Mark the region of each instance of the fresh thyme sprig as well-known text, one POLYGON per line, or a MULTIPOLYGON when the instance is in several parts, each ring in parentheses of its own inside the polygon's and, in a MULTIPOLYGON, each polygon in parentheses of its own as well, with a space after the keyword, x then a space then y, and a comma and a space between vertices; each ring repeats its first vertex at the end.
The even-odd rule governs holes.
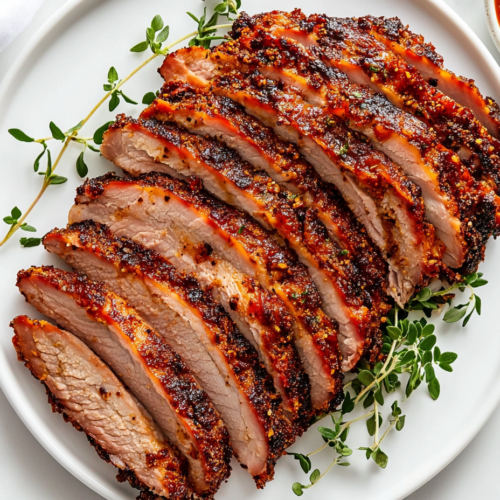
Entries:
MULTIPOLYGON (((344 459, 352 454, 352 448, 346 443, 351 425, 364 419, 369 436, 373 438, 372 445, 358 448, 364 452, 367 459, 372 459, 380 468, 386 468, 389 461, 387 454, 382 450, 381 445, 393 428, 400 432, 404 427, 406 419, 397 400, 392 401, 391 410, 383 433, 384 419, 380 410, 386 403, 386 398, 402 387, 402 377, 405 373, 404 397, 406 401, 422 383, 426 384, 430 397, 434 400, 438 399, 441 391, 435 368, 438 367, 447 372, 453 372, 452 365, 458 357, 454 352, 442 352, 436 344, 435 326, 423 318, 409 321, 409 311, 434 311, 446 304, 451 305, 454 290, 464 291, 470 288, 470 297, 467 303, 449 308, 442 320, 448 322, 458 321, 470 310, 463 324, 465 326, 474 311, 481 312, 480 301, 473 290, 488 283, 481 273, 474 273, 465 277, 459 282, 444 290, 433 292, 426 287, 411 299, 406 310, 402 310, 396 307, 389 313, 383 328, 383 342, 382 353, 387 356, 372 367, 366 364, 360 368, 355 379, 344 386, 344 400, 341 408, 329 415, 333 425, 329 427, 324 426, 317 428, 325 444, 308 454, 294 453, 287 453, 297 459, 303 472, 309 474, 312 468, 312 462, 310 457, 327 449, 333 449, 333 458, 331 463, 322 474, 317 468, 310 474, 308 485, 296 481, 292 486, 292 491, 300 497, 306 489, 311 488, 335 466, 346 466, 351 465, 344 459), (350 419, 346 416, 362 406, 367 412, 356 418, 350 419)), ((325 414, 315 420, 323 419, 325 414)))
MULTIPOLYGON (((182 37, 170 44, 163 46, 169 36, 169 27, 165 25, 160 15, 155 16, 146 31, 146 40, 131 48, 131 52, 142 52, 150 48, 153 54, 146 59, 127 76, 120 80, 116 69, 112 66, 108 73, 108 82, 102 85, 106 93, 91 110, 84 119, 65 133, 51 121, 50 124, 51 136, 39 139, 35 139, 19 129, 12 128, 8 132, 18 141, 30 143, 39 143, 42 147, 42 152, 38 154, 34 162, 34 171, 44 176, 43 182, 39 192, 24 214, 20 213, 18 217, 10 216, 9 230, 0 242, 0 248, 19 230, 28 227, 26 220, 45 193, 49 186, 66 182, 67 178, 54 174, 70 143, 74 142, 83 145, 83 150, 76 160, 76 169, 79 176, 84 178, 88 173, 88 168, 85 162, 84 155, 87 148, 95 152, 100 152, 95 146, 102 144, 104 133, 108 128, 112 121, 107 122, 95 131, 92 138, 80 137, 79 132, 89 121, 100 107, 109 99, 109 110, 113 112, 120 103, 120 97, 130 104, 138 104, 124 94, 121 88, 138 72, 159 56, 164 56, 175 46, 187 40, 191 40, 190 45, 210 46, 211 41, 222 37, 213 35, 220 29, 231 28, 231 24, 216 24, 219 16, 224 16, 231 21, 230 14, 236 14, 241 5, 241 0, 223 0, 214 7, 214 11, 207 22, 206 7, 203 16, 198 20, 193 14, 187 13, 196 21, 198 26, 196 30, 182 37), (63 142, 62 147, 53 163, 52 154, 46 143, 51 140, 57 140, 63 142), (45 172, 39 172, 40 164, 44 156, 47 156, 47 167, 45 172)), ((25 247, 39 246, 41 240, 37 238, 20 238, 20 244, 25 247)), ((157 96, 151 92, 144 96, 143 103, 148 104, 157 96)))
POLYGON ((122 90, 118 90, 117 86, 118 87, 121 81, 115 68, 111 67, 108 73, 108 82, 102 86, 105 91, 111 92, 111 98, 109 102, 109 111, 112 112, 117 108, 120 103, 120 96, 129 104, 137 105, 138 103, 125 95, 122 90))

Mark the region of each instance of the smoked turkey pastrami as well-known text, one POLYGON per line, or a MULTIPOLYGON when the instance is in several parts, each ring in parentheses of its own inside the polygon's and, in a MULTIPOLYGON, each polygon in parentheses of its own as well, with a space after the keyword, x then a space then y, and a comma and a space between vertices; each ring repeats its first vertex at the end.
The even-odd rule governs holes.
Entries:
POLYGON ((208 244, 214 253, 214 257, 228 261, 242 272, 262 283, 264 287, 281 298, 295 319, 294 326, 295 343, 311 383, 311 395, 314 409, 319 410, 336 406, 342 393, 341 387, 342 375, 339 368, 340 363, 337 339, 337 327, 321 310, 319 296, 305 269, 292 253, 280 247, 271 235, 246 215, 212 197, 202 190, 199 179, 187 184, 160 174, 141 175, 137 178, 120 178, 112 174, 90 180, 78 189, 76 204, 70 211, 70 222, 92 219, 108 225, 115 234, 128 237, 160 252, 174 264, 182 266, 185 254, 191 254, 194 258, 208 244))
POLYGON ((17 286, 28 302, 40 311, 74 334, 90 347, 114 372, 150 413, 169 440, 177 446, 189 463, 189 478, 194 490, 202 495, 212 495, 229 475, 231 451, 227 430, 215 408, 179 356, 172 351, 171 347, 116 294, 107 290, 101 282, 92 282, 80 275, 45 266, 18 272, 17 286))
MULTIPOLYGON (((114 236, 106 226, 90 221, 85 221, 60 230, 54 230, 45 236, 43 242, 47 250, 60 256, 75 269, 86 274, 91 279, 100 279, 138 311, 169 343, 182 358, 216 407, 227 427, 234 453, 252 475, 259 475, 277 452, 276 440, 293 438, 295 436, 281 436, 276 431, 269 440, 269 430, 279 428, 283 417, 280 398, 272 391, 272 382, 259 363, 255 350, 245 340, 220 305, 214 301, 210 293, 203 289, 193 276, 179 273, 171 263, 157 253, 127 239, 114 236)), ((273 376, 299 432, 305 430, 310 416, 309 384, 293 345, 276 331, 269 330, 268 335, 257 340, 267 369, 273 376)))
POLYGON ((12 321, 11 325, 15 333, 12 340, 19 359, 45 387, 54 412, 62 413, 65 420, 84 433, 102 458, 121 470, 119 477, 127 477, 131 484, 147 493, 155 494, 165 498, 181 500, 190 497, 183 469, 183 464, 146 411, 129 393, 108 367, 82 342, 71 334, 43 321, 32 320, 25 316, 19 316, 12 321))
POLYGON ((368 30, 378 40, 385 44, 388 48, 402 57, 410 64, 415 66, 429 84, 437 88, 462 105, 471 109, 479 121, 487 128, 491 135, 497 138, 500 136, 500 108, 493 98, 483 96, 475 84, 473 80, 457 75, 445 68, 442 56, 437 53, 433 44, 425 41, 423 36, 411 32, 408 26, 404 26, 398 18, 390 18, 368 16, 357 19, 359 26, 364 30, 368 30))
MULTIPOLYGON (((342 120, 349 119, 346 124, 367 134, 375 144, 399 162, 406 174, 422 188, 428 220, 436 227, 437 234, 446 246, 446 253, 443 258, 446 264, 465 273, 476 268, 484 253, 484 244, 495 228, 495 212, 494 193, 482 184, 478 184, 465 168, 455 154, 440 145, 424 124, 391 105, 384 97, 362 86, 356 86, 356 94, 345 96, 344 91, 336 93, 331 90, 328 95, 329 107, 322 107, 307 103, 294 88, 286 86, 283 81, 274 82, 261 74, 252 73, 245 76, 239 70, 221 69, 222 63, 212 62, 212 72, 220 75, 211 80, 214 92, 223 94, 244 105, 248 112, 261 119, 279 134, 299 144, 303 153, 322 175, 338 173, 338 159, 331 157, 350 148, 345 144, 325 144, 324 131, 336 122, 333 117, 340 114, 342 120)), ((258 65, 265 55, 266 50, 257 51, 257 56, 242 46, 241 51, 258 65)), ((201 56, 200 50, 190 53, 191 66, 184 66, 191 71, 197 72, 199 80, 207 71, 205 66, 202 74, 193 62, 195 52, 201 56)), ((286 64, 296 61, 287 51, 273 51, 286 64)), ((240 59, 238 55, 230 55, 233 65, 248 69, 248 64, 240 59)), ((341 87, 346 86, 346 77, 337 81, 341 87)), ((220 55, 222 48, 215 48, 214 57, 220 55)), ((303 58, 301 54, 301 65, 292 65, 295 70, 300 69, 303 58)), ((267 64, 274 69, 275 60, 267 64)), ((222 46, 238 43, 231 41, 222 46)), ((294 44, 300 52, 300 44, 294 44)), ((292 70, 289 75, 297 75, 292 70)))
MULTIPOLYGON (((353 264, 361 269, 370 283, 375 276, 375 289, 380 290, 380 276, 385 274, 385 266, 381 261, 381 256, 359 225, 345 207, 335 187, 322 181, 311 165, 306 162, 295 145, 281 139, 270 129, 261 124, 230 99, 177 82, 164 85, 159 99, 143 112, 142 117, 152 116, 161 120, 173 120, 195 133, 212 136, 237 149, 241 156, 258 168, 263 168, 278 182, 300 195, 304 205, 314 208, 331 236, 344 250, 348 250, 353 264), (357 240, 373 259, 371 269, 358 263, 367 257, 353 247, 353 233, 359 233, 357 240), (339 218, 345 221, 341 224, 349 230, 339 228, 339 218)), ((369 234, 382 250, 389 264, 389 293, 403 306, 419 284, 424 284, 428 277, 436 275, 442 249, 435 246, 434 229, 423 222, 424 206, 417 187, 398 174, 397 166, 374 179, 378 172, 384 169, 384 155, 373 150, 366 143, 356 145, 356 138, 350 133, 343 138, 350 143, 350 150, 343 155, 341 161, 349 166, 352 175, 338 173, 333 180, 345 195, 353 211, 365 225, 369 234)), ((337 137, 338 147, 346 144, 337 137)), ((363 282, 364 290, 370 291, 370 286, 363 282)), ((335 131, 327 130, 330 137, 335 131)))
POLYGON ((343 358, 343 369, 347 371, 353 368, 363 353, 367 353, 374 346, 380 347, 380 319, 388 310, 389 306, 385 303, 379 304, 383 289, 371 298, 368 290, 362 290, 363 280, 358 269, 343 253, 342 247, 329 238, 324 227, 315 233, 315 238, 310 238, 304 227, 306 212, 302 202, 294 199, 292 193, 281 188, 264 172, 255 170, 232 150, 213 140, 191 134, 173 124, 149 120, 131 121, 122 117, 105 135, 101 150, 104 156, 131 173, 154 171, 170 171, 175 168, 176 174, 195 175, 203 181, 205 187, 219 198, 248 213, 264 226, 274 230, 294 249, 313 279, 323 300, 323 310, 339 323, 339 343, 343 358), (138 152, 142 152, 140 161, 133 162, 138 152), (147 155, 151 163, 145 164, 147 155))
MULTIPOLYGON (((311 44, 310 50, 327 64, 344 72, 352 82, 368 85, 376 91, 382 92, 392 104, 411 113, 432 128, 440 142, 449 149, 455 151, 476 179, 480 180, 493 187, 496 193, 500 194, 500 144, 476 118, 470 109, 459 104, 426 81, 417 69, 389 49, 365 30, 370 26, 365 19, 347 19, 313 15, 306 18, 298 11, 288 15, 291 24, 275 31, 280 34, 303 43, 306 38, 311 44)), ((500 210, 496 215, 500 223, 500 210)))

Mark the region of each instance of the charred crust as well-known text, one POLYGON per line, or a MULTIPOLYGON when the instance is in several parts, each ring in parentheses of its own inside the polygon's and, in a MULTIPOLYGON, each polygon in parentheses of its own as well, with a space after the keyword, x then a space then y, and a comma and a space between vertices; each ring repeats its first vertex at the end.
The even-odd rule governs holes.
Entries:
POLYGON ((169 395, 170 403, 175 411, 182 416, 185 423, 191 427, 191 431, 196 438, 199 453, 204 457, 203 461, 206 466, 206 481, 215 493, 223 480, 228 477, 231 452, 227 430, 220 417, 205 392, 200 389, 194 377, 181 359, 162 338, 137 316, 117 295, 108 291, 103 283, 89 281, 84 276, 59 270, 49 266, 38 267, 18 272, 18 285, 25 280, 41 280, 71 296, 80 307, 86 310, 89 316, 106 324, 115 323, 119 325, 124 334, 128 336, 147 366, 154 372, 157 379, 169 395))
MULTIPOLYGON (((295 435, 302 432, 310 415, 309 381, 302 368, 297 354, 290 342, 290 338, 278 329, 269 329, 269 333, 264 339, 266 349, 272 359, 279 363, 284 373, 290 400, 298 407, 296 429, 290 429, 282 413, 281 400, 274 389, 271 378, 262 368, 255 350, 242 335, 220 305, 215 301, 210 293, 204 290, 193 276, 181 273, 166 259, 155 252, 122 237, 116 237, 106 226, 90 221, 73 224, 64 230, 55 230, 45 237, 65 238, 72 239, 71 235, 77 235, 81 247, 90 249, 94 253, 114 264, 117 268, 152 279, 169 287, 180 297, 198 311, 217 345, 235 374, 240 385, 254 407, 267 434, 271 433, 275 437, 270 441, 271 449, 268 474, 272 475, 274 463, 293 440, 295 435)), ((204 406, 200 402, 196 407, 196 415, 204 417, 204 406)), ((225 435, 219 438, 224 441, 225 435)), ((205 252, 212 252, 205 248, 205 252)))
POLYGON ((276 282, 288 297, 303 297, 304 291, 307 298, 306 302, 294 298, 289 302, 303 326, 318 343, 322 344, 321 351, 325 354, 330 351, 325 357, 331 365, 331 372, 338 370, 339 356, 337 338, 337 325, 324 314, 320 308, 321 302, 319 295, 305 268, 298 260, 297 256, 287 249, 280 246, 272 236, 249 216, 218 200, 202 190, 196 191, 191 190, 188 184, 160 173, 142 174, 135 178, 130 177, 120 178, 110 175, 92 180, 86 183, 85 196, 95 197, 94 192, 99 193, 112 183, 116 182, 125 184, 130 183, 165 193, 193 206, 225 231, 233 239, 245 247, 246 251, 260 260, 267 269, 271 282, 276 282), (239 231, 242 226, 246 227, 244 231, 239 231))
MULTIPOLYGON (((481 258, 481 252, 488 237, 495 229, 495 215, 496 207, 491 205, 489 191, 493 193, 487 182, 477 182, 454 152, 439 144, 439 133, 432 131, 423 123, 404 113, 390 104, 385 97, 361 86, 352 84, 341 73, 334 69, 326 70, 323 64, 318 64, 322 57, 334 58, 336 50, 348 41, 349 37, 362 36, 363 32, 357 20, 335 18, 319 15, 313 15, 306 18, 297 10, 291 14, 273 13, 256 16, 252 22, 257 26, 252 31, 240 29, 237 40, 225 43, 215 49, 219 53, 234 56, 251 68, 266 65, 295 68, 306 77, 311 88, 328 88, 333 84, 337 93, 328 92, 329 109, 315 112, 337 115, 361 125, 370 123, 380 140, 393 131, 404 137, 421 152, 422 160, 437 173, 441 190, 449 197, 448 207, 451 215, 461 220, 464 254, 471 248, 463 269, 473 269, 481 258), (321 48, 312 50, 316 57, 310 57, 298 44, 274 37, 265 31, 265 26, 270 24, 274 16, 284 16, 290 21, 289 25, 313 33, 321 48), (253 42, 252 51, 244 49, 246 45, 253 42), (479 220, 476 214, 480 214, 484 220, 479 220), (259 28, 259 23, 264 25, 263 29, 259 28)), ((218 85, 230 92, 249 90, 253 97, 273 106, 283 87, 282 82, 274 82, 255 74, 243 77, 233 70, 217 79, 218 85)), ((453 130, 484 159, 483 144, 496 148, 498 141, 491 139, 469 112, 468 119, 461 119, 460 126, 453 130), (481 136, 481 145, 475 140, 481 136)), ((425 82, 415 69, 409 68, 402 59, 398 63, 407 69, 416 83, 411 85, 412 91, 423 93, 427 89, 434 100, 441 94, 425 82)), ((325 141, 325 133, 312 113, 305 126, 315 137, 325 141)), ((490 154, 495 161, 487 161, 482 164, 489 168, 487 176, 494 181, 500 161, 490 154)), ((369 58, 365 58, 367 66, 378 65, 377 78, 381 78, 390 69, 384 60, 382 65, 369 58)), ((457 113, 448 100, 444 113, 457 119, 457 113)), ((333 119, 329 128, 336 125, 335 136, 340 132, 338 119, 333 119)), ((393 182, 401 194, 405 191, 404 183, 393 182)), ((285 100, 292 112, 298 106, 290 106, 289 89, 285 100)), ((364 186, 375 197, 373 188, 378 183, 364 186)), ((368 38, 374 46, 378 43, 369 33, 368 38)), ((383 189, 388 184, 379 181, 378 186, 383 189)), ((325 145, 331 152, 335 143, 325 145)), ((303 120, 303 111, 301 107, 301 116, 296 118, 303 120)), ((413 198, 413 194, 407 198, 407 202, 413 198)), ((423 230, 423 218, 420 223, 423 230)))

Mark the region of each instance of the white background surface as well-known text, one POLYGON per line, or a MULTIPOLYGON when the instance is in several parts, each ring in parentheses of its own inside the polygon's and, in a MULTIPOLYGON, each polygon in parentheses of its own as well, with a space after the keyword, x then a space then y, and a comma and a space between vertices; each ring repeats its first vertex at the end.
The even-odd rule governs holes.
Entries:
MULTIPOLYGON (((20 421, 0 391, 0 499, 67 500, 98 500, 100 497, 75 479, 47 454, 20 421)), ((486 500, 500 498, 499 463, 497 451, 500 440, 500 408, 495 413, 489 422, 463 453, 435 478, 417 492, 410 496, 409 500, 458 500, 474 498, 486 500)), ((0 80, 28 39, 55 10, 63 4, 66 0, 46 0, 45 4, 36 15, 26 31, 22 34, 5 50, 0 55, 0 80)), ((482 0, 446 0, 464 19, 475 31, 500 63, 500 55, 496 53, 487 31, 483 11, 482 0)), ((463 394, 465 406, 467 403, 467 395, 463 394)))

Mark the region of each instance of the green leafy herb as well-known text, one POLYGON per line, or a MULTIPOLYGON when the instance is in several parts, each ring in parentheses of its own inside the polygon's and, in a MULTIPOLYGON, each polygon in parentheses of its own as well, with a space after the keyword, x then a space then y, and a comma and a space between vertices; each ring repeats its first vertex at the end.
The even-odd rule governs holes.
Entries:
POLYGON ((19 141, 24 142, 33 142, 36 140, 35 139, 29 136, 19 129, 18 129, 13 128, 8 130, 8 131, 13 137, 19 141))
MULTIPOLYGON (((9 129, 9 133, 17 140, 23 142, 36 142, 42 145, 42 150, 37 156, 33 164, 34 171, 44 177, 43 184, 34 201, 20 220, 14 219, 3 239, 0 242, 0 246, 6 243, 19 228, 28 232, 30 227, 23 221, 36 206, 42 198, 48 186, 65 183, 66 177, 54 175, 54 171, 63 157, 70 143, 77 143, 82 145, 85 152, 86 148, 97 153, 101 152, 95 145, 102 145, 103 135, 112 122, 108 122, 95 131, 93 136, 94 144, 90 144, 93 139, 80 136, 79 132, 89 121, 103 104, 108 101, 110 111, 115 111, 122 99, 129 104, 138 104, 135 100, 124 94, 122 86, 138 72, 157 57, 168 54, 169 50, 176 45, 192 37, 191 44, 209 47, 212 40, 221 38, 215 31, 224 28, 231 28, 230 24, 216 25, 217 18, 224 15, 229 19, 229 14, 236 14, 241 4, 240 0, 224 0, 216 4, 211 15, 207 15, 206 8, 200 20, 190 14, 197 22, 200 29, 195 33, 191 33, 180 38, 167 46, 163 47, 169 36, 169 28, 164 22, 160 15, 156 15, 146 29, 146 39, 133 47, 131 52, 142 52, 150 48, 153 54, 132 71, 126 78, 120 79, 115 66, 111 66, 108 72, 107 81, 103 84, 103 88, 107 93, 78 124, 63 132, 54 122, 50 122, 51 137, 36 139, 28 135, 20 129, 14 128, 9 129), (56 140, 64 143, 53 164, 50 150, 47 146, 48 140, 56 140), (44 172, 40 172, 40 166, 43 156, 47 156, 47 167, 44 172)), ((83 156, 80 152, 76 165, 78 174, 84 177, 89 172, 83 156)), ((29 239, 23 238, 21 242, 22 246, 33 246, 36 239, 29 239)), ((148 92, 143 99, 144 103, 150 103, 154 98, 154 94, 148 92)))
POLYGON ((308 454, 295 453, 294 457, 302 463, 307 459, 307 466, 303 465, 302 470, 307 474, 313 467, 311 456, 324 450, 331 450, 334 454, 332 462, 322 475, 317 468, 310 477, 310 484, 295 483, 291 490, 297 495, 302 495, 304 490, 313 486, 335 465, 343 466, 349 463, 342 461, 342 457, 349 456, 353 451, 346 443, 350 427, 356 422, 365 420, 367 432, 373 441, 371 445, 357 448, 363 451, 367 460, 372 459, 377 466, 383 469, 389 465, 389 457, 381 448, 381 444, 392 429, 400 432, 405 428, 406 418, 397 400, 392 401, 390 413, 384 422, 381 409, 389 398, 405 381, 404 392, 407 399, 424 383, 431 399, 438 400, 441 391, 440 383, 436 374, 436 366, 447 372, 453 371, 452 365, 458 358, 457 354, 452 352, 442 352, 437 345, 438 338, 435 334, 435 326, 424 317, 410 321, 408 317, 410 311, 436 310, 447 303, 450 307, 442 320, 448 321, 456 315, 468 310, 481 312, 481 303, 475 294, 467 303, 452 306, 452 290, 471 291, 488 283, 480 273, 473 273, 447 289, 435 292, 427 288, 421 290, 410 299, 407 310, 394 307, 389 313, 383 328, 382 351, 386 356, 383 362, 379 361, 372 366, 367 363, 358 369, 357 378, 345 385, 344 400, 341 408, 330 415, 333 423, 332 427, 321 426, 317 429, 324 442, 323 446, 308 454), (366 413, 351 420, 345 417, 360 406, 365 408, 366 413))
POLYGON ((38 172, 40 164, 40 161, 44 155, 47 150, 47 146, 45 141, 42 141, 41 143, 43 147, 43 151, 39 154, 35 160, 34 165, 34 171, 37 172, 38 172))
POLYGON ((31 237, 29 238, 23 237, 21 238, 20 239, 20 243, 23 247, 27 248, 39 246, 41 242, 41 238, 35 238, 31 237))
POLYGON ((462 326, 466 326, 475 310, 480 316, 481 312, 481 300, 476 294, 475 289, 485 285, 489 282, 482 278, 483 273, 471 273, 447 289, 432 293, 429 288, 424 288, 417 293, 409 302, 407 310, 422 310, 427 317, 430 317, 431 313, 446 304, 450 304, 454 296, 453 292, 456 290, 462 291, 469 289, 470 293, 469 300, 464 304, 460 304, 449 308, 444 315, 443 320, 448 323, 458 322, 465 317, 462 326))
POLYGON ((137 44, 130 49, 131 52, 143 52, 150 48, 153 53, 157 55, 165 55, 168 53, 168 49, 162 51, 162 44, 169 38, 169 26, 165 26, 162 18, 159 14, 152 19, 150 27, 146 28, 146 40, 137 44))
POLYGON ((62 176, 55 175, 51 175, 49 178, 49 181, 50 185, 55 185, 62 184, 66 182, 67 182, 67 178, 62 176))
POLYGON ((124 94, 122 90, 118 89, 122 81, 119 78, 117 70, 113 67, 111 67, 108 72, 108 83, 103 84, 103 89, 106 91, 111 93, 109 104, 109 111, 112 112, 117 108, 120 103, 120 96, 128 103, 136 105, 138 103, 124 94))
POLYGON ((152 104, 156 98, 156 94, 153 92, 148 92, 143 96, 142 103, 148 105, 152 104))
POLYGON ((95 144, 100 145, 102 144, 103 140, 103 136, 104 134, 108 129, 111 124, 115 122, 112 121, 108 121, 103 125, 96 130, 93 136, 93 140, 95 144))
POLYGON ((55 123, 51 121, 49 125, 52 135, 53 138, 57 140, 64 141, 66 140, 66 136, 61 130, 55 123))
POLYGON ((87 176, 88 172, 88 168, 84 160, 84 152, 82 151, 78 158, 76 162, 76 169, 79 176, 83 178, 87 176))
POLYGON ((242 234, 245 228, 245 225, 241 225, 240 228, 239 228, 237 233, 240 235, 242 234))
POLYGON ((344 156, 349 151, 350 147, 350 145, 348 141, 341 147, 338 154, 341 156, 344 156))
POLYGON ((311 469, 311 461, 309 457, 305 455, 303 455, 299 453, 287 453, 287 455, 291 455, 292 456, 297 460, 299 461, 301 467, 304 472, 304 473, 308 473, 311 469))
POLYGON ((77 131, 81 129, 84 123, 83 120, 76 125, 75 126, 70 128, 66 133, 67 134, 71 134, 73 132, 77 131))

